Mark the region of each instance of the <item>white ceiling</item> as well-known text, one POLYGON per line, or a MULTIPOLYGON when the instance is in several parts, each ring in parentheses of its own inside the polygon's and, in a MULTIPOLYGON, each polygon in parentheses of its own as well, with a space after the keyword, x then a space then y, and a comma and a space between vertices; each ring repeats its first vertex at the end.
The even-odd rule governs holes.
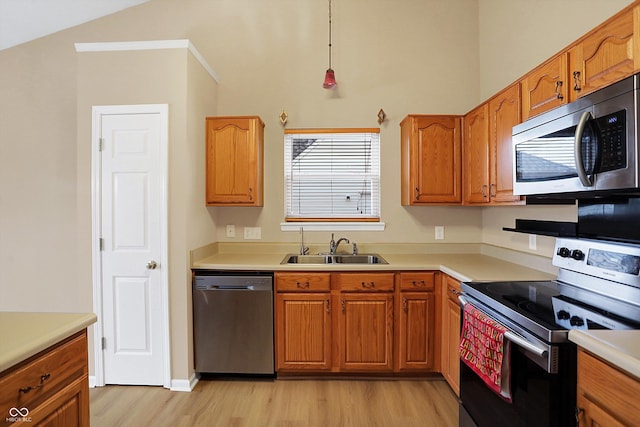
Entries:
POLYGON ((71 27, 75 26, 150 0, 0 0, 0 50, 4 49, 71 27))

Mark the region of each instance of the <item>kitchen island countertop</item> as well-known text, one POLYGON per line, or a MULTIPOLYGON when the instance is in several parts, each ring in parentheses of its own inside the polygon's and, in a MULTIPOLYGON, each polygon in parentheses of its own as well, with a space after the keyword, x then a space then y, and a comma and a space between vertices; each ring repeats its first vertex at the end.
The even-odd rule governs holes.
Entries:
POLYGON ((92 313, 58 313, 36 312, 0 312, 0 373, 8 369, 55 344, 95 323, 97 319, 96 315, 92 313))

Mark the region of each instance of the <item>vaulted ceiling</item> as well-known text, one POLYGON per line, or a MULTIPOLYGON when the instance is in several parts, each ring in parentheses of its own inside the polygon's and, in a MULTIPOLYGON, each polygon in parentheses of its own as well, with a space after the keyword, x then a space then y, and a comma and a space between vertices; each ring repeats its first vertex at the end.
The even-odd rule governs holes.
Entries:
POLYGON ((149 1, 150 0, 0 0, 0 50, 24 43, 37 38, 72 27, 127 8, 149 1))

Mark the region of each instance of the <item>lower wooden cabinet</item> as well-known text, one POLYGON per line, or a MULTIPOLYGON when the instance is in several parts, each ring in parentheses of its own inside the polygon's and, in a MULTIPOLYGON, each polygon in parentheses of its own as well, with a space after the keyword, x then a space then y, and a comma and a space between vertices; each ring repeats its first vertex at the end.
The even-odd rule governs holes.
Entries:
POLYGON ((343 293, 339 296, 340 304, 338 347, 340 356, 339 365, 340 371, 391 371, 393 367, 393 294, 386 292, 367 292, 362 294, 352 293, 343 293))
POLYGON ((19 365, 0 374, 0 411, 3 415, 0 419, 0 425, 22 425, 62 427, 89 426, 89 401, 87 343, 86 329, 72 337, 48 349, 19 365), (25 416, 27 421, 20 420, 25 416))
POLYGON ((434 272, 402 272, 398 274, 399 289, 399 297, 396 306, 397 319, 396 323, 398 352, 397 353, 397 370, 402 371, 418 371, 427 372, 435 370, 435 347, 436 343, 435 334, 435 280, 438 275, 434 272))
POLYGON ((612 366, 581 349, 578 352, 577 407, 576 416, 580 426, 597 427, 640 426, 640 402, 638 398, 640 391, 640 380, 635 378, 612 366))
POLYGON ((445 379, 457 395, 459 395, 459 365, 460 361, 459 356, 460 326, 460 306, 457 298, 461 290, 459 281, 447 275, 442 274, 442 288, 443 290, 441 303, 443 308, 442 313, 442 327, 441 364, 441 372, 445 379))
POLYGON ((330 293, 276 293, 275 325, 276 347, 276 370, 304 370, 323 371, 331 369, 331 342, 332 338, 331 325, 331 314, 330 293))
POLYGON ((379 373, 408 372, 435 372, 435 312, 436 300, 434 290, 436 272, 345 272, 341 273, 305 272, 276 272, 274 276, 276 293, 275 306, 276 371, 284 373, 322 372, 379 373))

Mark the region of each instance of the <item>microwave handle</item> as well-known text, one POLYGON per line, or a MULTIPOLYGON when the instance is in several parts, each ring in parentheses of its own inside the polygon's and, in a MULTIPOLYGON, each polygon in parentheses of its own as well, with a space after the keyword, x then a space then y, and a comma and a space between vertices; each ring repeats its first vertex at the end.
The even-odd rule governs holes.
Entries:
POLYGON ((583 186, 588 187, 594 186, 592 178, 587 175, 584 165, 582 155, 582 139, 585 127, 589 120, 593 118, 591 112, 586 111, 581 114, 576 130, 574 142, 574 157, 578 176, 583 186))

